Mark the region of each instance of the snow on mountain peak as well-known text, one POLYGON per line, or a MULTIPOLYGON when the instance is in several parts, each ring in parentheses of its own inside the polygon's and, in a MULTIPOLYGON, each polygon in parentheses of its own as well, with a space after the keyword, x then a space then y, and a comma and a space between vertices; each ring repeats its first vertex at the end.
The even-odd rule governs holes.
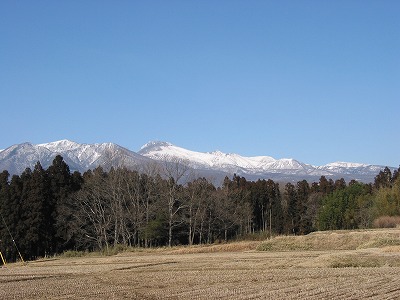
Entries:
POLYGON ((268 156, 259 156, 247 157, 232 153, 224 153, 220 151, 206 152, 198 152, 179 147, 167 142, 157 141, 150 141, 142 147, 139 152, 135 153, 116 144, 111 143, 91 144, 81 144, 67 140, 61 140, 53 142, 35 145, 30 143, 23 143, 0 150, 0 169, 8 170, 13 174, 20 174, 27 166, 32 167, 39 160, 45 168, 50 165, 56 155, 61 154, 72 170, 82 171, 111 163, 118 165, 122 163, 132 166, 139 166, 152 160, 161 161, 171 158, 181 160, 201 174, 215 174, 219 176, 223 174, 236 174, 254 179, 265 178, 281 178, 281 180, 288 180, 306 178, 317 180, 320 175, 336 178, 344 177, 348 179, 355 179, 371 182, 378 172, 385 167, 380 166, 345 162, 336 162, 321 166, 314 166, 300 162, 294 159, 278 159, 268 156))
POLYGON ((353 168, 364 167, 368 166, 367 164, 355 163, 347 162, 343 162, 337 161, 339 162, 330 163, 325 165, 325 167, 331 167, 335 168, 336 167, 353 168))
POLYGON ((138 153, 145 153, 151 151, 160 150, 164 147, 167 147, 172 146, 174 145, 168 142, 156 141, 150 141, 141 147, 138 153))
POLYGON ((216 170, 221 170, 229 172, 238 172, 241 170, 245 169, 253 173, 258 173, 262 172, 266 169, 268 164, 276 162, 274 158, 266 156, 246 157, 231 153, 227 154, 220 151, 206 152, 198 152, 189 150, 175 146, 169 143, 161 142, 150 142, 143 146, 139 152, 140 154, 153 159, 159 160, 168 157, 181 159, 189 162, 192 167, 196 169, 205 169, 210 168, 216 170))
POLYGON ((81 146, 81 145, 75 142, 65 139, 64 140, 60 140, 58 141, 48 143, 38 144, 37 146, 46 148, 49 150, 54 151, 52 152, 66 151, 75 149, 81 146))
POLYGON ((227 154, 222 152, 218 150, 215 151, 209 152, 206 153, 217 156, 227 156, 227 154))

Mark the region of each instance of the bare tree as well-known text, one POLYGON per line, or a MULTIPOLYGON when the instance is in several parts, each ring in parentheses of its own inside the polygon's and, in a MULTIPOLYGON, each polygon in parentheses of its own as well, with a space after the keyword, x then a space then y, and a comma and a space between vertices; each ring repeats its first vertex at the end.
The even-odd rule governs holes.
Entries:
POLYGON ((214 186, 210 183, 204 178, 199 178, 189 183, 186 189, 188 201, 187 202, 187 213, 188 233, 188 237, 189 245, 193 245, 195 236, 198 235, 199 239, 199 243, 201 243, 205 220, 207 216, 208 201, 211 197, 212 192, 215 190, 214 186))
POLYGON ((93 174, 86 178, 84 188, 75 194, 75 198, 78 208, 76 211, 75 217, 81 225, 81 233, 88 239, 96 242, 99 249, 103 250, 104 248, 109 249, 109 233, 112 222, 110 211, 110 203, 108 198, 104 191, 103 187, 105 182, 103 170, 100 167, 94 170, 93 174))
POLYGON ((238 213, 238 205, 237 207, 230 198, 228 194, 228 189, 219 189, 216 194, 216 198, 215 209, 216 216, 223 230, 224 234, 224 240, 227 241, 228 239, 228 231, 232 228, 237 225, 238 213))
POLYGON ((172 246, 172 242, 173 228, 182 224, 184 219, 179 218, 179 214, 186 206, 183 200, 182 196, 179 200, 179 192, 184 182, 185 176, 188 176, 189 167, 187 161, 180 159, 175 157, 165 156, 163 162, 163 175, 167 178, 166 187, 166 191, 168 227, 168 244, 170 248, 172 246))

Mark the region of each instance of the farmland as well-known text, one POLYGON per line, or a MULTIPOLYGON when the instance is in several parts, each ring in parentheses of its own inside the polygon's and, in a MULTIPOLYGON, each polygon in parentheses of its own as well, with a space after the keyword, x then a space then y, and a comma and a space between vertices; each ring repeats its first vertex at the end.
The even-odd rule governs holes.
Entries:
POLYGON ((29 262, 25 264, 20 263, 8 264, 6 268, 0 268, 0 299, 297 299, 301 298, 314 299, 395 299, 400 297, 400 229, 383 230, 319 232, 303 237, 280 237, 264 242, 246 242, 198 247, 182 247, 124 252, 111 256, 57 257, 29 262))

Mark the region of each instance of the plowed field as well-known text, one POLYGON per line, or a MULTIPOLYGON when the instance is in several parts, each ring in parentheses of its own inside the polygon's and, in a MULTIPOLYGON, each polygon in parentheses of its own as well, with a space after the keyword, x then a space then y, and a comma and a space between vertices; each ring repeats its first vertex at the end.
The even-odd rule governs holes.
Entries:
POLYGON ((374 248, 355 250, 293 251, 270 251, 266 252, 253 250, 232 252, 186 253, 182 251, 168 251, 130 252, 108 257, 60 258, 30 262, 24 265, 16 263, 0 269, 0 299, 208 299, 380 299, 400 299, 400 253, 396 247, 390 248, 374 248))

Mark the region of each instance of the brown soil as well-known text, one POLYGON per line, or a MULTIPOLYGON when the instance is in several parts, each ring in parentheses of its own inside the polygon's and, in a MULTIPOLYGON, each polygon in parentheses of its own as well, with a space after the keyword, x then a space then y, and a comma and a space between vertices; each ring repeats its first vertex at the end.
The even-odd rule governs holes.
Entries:
POLYGON ((30 262, 24 265, 20 263, 10 264, 0 270, 0 299, 185 299, 365 299, 400 299, 400 248, 396 246, 350 250, 329 250, 263 251, 249 250, 257 245, 242 243, 238 246, 221 246, 173 249, 154 251, 128 252, 109 257, 100 257, 60 258, 30 262))

